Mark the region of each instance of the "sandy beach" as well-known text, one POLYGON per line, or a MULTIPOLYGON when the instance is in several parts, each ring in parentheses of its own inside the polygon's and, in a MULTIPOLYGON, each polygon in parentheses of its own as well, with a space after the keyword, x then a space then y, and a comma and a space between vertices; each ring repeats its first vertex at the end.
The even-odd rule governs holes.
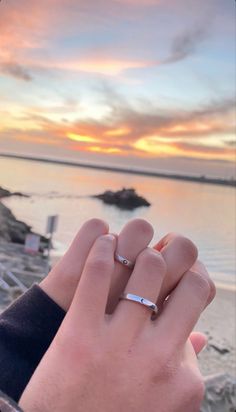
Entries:
POLYGON ((200 368, 204 376, 219 373, 226 372, 236 376, 236 292, 225 287, 217 287, 216 297, 202 315, 195 329, 204 333, 208 336, 208 345, 199 356, 200 368))

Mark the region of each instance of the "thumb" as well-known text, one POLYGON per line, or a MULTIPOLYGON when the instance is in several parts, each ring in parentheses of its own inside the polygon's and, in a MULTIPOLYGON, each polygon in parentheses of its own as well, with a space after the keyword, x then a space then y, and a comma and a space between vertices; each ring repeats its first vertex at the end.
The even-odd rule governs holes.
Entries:
POLYGON ((203 333, 197 332, 192 332, 189 338, 193 347, 194 350, 197 356, 200 353, 207 344, 207 337, 203 333))

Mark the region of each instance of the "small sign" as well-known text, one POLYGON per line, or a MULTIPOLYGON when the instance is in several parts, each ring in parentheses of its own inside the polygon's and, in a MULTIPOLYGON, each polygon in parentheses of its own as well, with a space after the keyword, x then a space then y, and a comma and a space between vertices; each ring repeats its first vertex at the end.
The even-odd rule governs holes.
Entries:
POLYGON ((39 251, 40 243, 40 236, 33 234, 27 234, 26 236, 24 250, 28 253, 36 253, 39 251))
POLYGON ((56 231, 58 223, 58 215, 53 215, 55 216, 48 216, 46 230, 46 234, 51 234, 56 231))

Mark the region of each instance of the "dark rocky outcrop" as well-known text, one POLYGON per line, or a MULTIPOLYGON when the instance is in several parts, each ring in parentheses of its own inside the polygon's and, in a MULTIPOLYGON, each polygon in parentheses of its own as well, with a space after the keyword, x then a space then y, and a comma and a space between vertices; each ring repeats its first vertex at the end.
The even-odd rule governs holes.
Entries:
POLYGON ((0 186, 0 199, 6 197, 13 196, 30 197, 29 195, 24 194, 20 192, 10 192, 9 190, 5 189, 4 188, 0 186))
POLYGON ((18 220, 15 217, 12 213, 11 210, 1 203, 0 204, 0 238, 1 238, 9 242, 11 242, 23 244, 25 240, 26 235, 31 232, 31 227, 25 223, 18 220))
POLYGON ((124 189, 114 192, 109 190, 104 192, 103 194, 95 195, 93 197, 100 199, 105 203, 115 205, 121 209, 126 209, 131 210, 141 206, 150 206, 150 203, 144 198, 140 196, 136 193, 135 189, 132 188, 128 189, 122 188, 124 189))
MULTIPOLYGON (((25 242, 26 235, 30 233, 34 234, 29 225, 21 221, 17 220, 9 208, 8 208, 0 202, 0 238, 6 241, 20 244, 24 244, 25 242)), ((41 235, 40 236, 41 241, 40 244, 40 250, 42 251, 46 246, 48 242, 47 238, 41 235)))

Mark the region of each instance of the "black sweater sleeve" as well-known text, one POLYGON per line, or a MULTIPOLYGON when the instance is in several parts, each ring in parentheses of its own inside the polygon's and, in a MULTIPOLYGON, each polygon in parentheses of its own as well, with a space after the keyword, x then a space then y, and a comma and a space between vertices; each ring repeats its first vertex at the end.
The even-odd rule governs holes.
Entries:
POLYGON ((65 313, 39 286, 35 285, 18 299, 0 315, 0 389, 17 402, 41 359, 48 348, 56 333, 65 315, 65 313))

